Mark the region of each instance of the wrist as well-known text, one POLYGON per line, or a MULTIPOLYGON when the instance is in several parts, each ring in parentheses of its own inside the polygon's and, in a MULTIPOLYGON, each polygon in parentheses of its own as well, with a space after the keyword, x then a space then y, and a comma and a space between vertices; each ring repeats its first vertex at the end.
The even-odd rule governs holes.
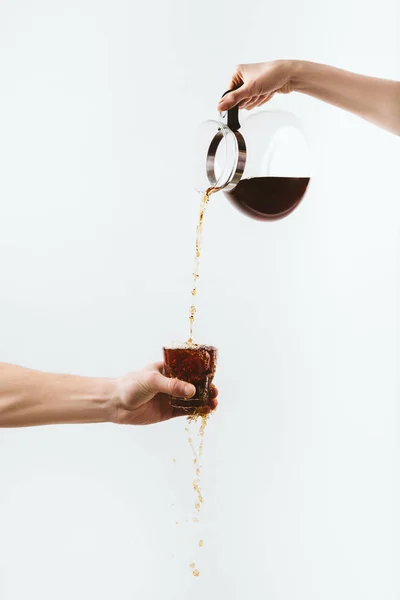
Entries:
POLYGON ((308 78, 309 72, 309 68, 310 64, 307 61, 295 60, 290 61, 290 81, 289 81, 292 91, 303 92, 307 87, 308 78))
POLYGON ((91 414, 89 422, 95 423, 96 422, 116 422, 116 416, 118 404, 118 393, 115 379, 94 379, 93 382, 92 391, 89 410, 91 414))

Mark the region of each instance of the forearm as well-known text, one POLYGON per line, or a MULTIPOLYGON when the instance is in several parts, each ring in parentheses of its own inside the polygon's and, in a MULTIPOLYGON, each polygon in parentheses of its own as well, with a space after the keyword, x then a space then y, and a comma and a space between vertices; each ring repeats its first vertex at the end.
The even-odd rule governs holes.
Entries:
POLYGON ((305 61, 295 61, 292 83, 293 90, 307 94, 357 115, 400 136, 400 82, 364 76, 329 66, 305 61))
POLYGON ((0 362, 0 427, 19 427, 63 423, 97 423, 111 420, 114 408, 113 387, 112 380, 95 378, 89 378, 71 375, 60 375, 40 372, 0 362))

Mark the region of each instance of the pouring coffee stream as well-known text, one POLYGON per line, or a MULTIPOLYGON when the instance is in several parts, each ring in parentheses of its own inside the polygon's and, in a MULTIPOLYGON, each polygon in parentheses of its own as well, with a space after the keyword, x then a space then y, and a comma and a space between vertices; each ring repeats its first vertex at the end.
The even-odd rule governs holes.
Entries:
MULTIPOLYGON (((211 195, 222 192, 237 209, 251 218, 262 221, 278 220, 290 215, 300 203, 306 192, 310 181, 309 165, 307 160, 308 152, 304 152, 304 145, 306 138, 301 121, 293 114, 281 111, 261 111, 247 118, 242 126, 239 119, 239 108, 236 106, 221 115, 222 121, 207 121, 200 126, 198 140, 201 145, 197 153, 198 164, 196 175, 196 188, 202 195, 199 218, 196 233, 195 262, 193 277, 192 299, 196 297, 199 272, 204 213, 211 195), (281 145, 283 149, 283 165, 273 165, 283 133, 291 132, 293 137, 281 145)), ((194 344, 193 329, 197 309, 193 300, 189 311, 190 330, 188 345, 194 344)))
MULTIPOLYGON (((202 198, 200 206, 199 219, 196 231, 195 256, 195 261, 193 275, 193 285, 191 293, 193 298, 195 298, 197 294, 197 283, 199 276, 201 248, 204 213, 211 195, 219 190, 213 188, 208 188, 205 192, 202 198)), ((196 310, 195 304, 192 304, 190 308, 190 314, 189 318, 190 324, 190 333, 188 341, 189 346, 193 344, 193 328, 196 310)))

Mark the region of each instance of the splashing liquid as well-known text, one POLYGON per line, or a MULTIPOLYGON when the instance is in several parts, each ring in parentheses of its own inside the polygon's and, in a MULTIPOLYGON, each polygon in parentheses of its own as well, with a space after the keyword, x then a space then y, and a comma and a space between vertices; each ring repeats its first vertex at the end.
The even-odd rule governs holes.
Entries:
POLYGON ((190 569, 191 567, 192 571, 193 576, 198 577, 200 575, 200 571, 196 568, 196 564, 194 562, 190 564, 189 567, 190 569))
MULTIPOLYGON (((203 414, 199 411, 195 409, 195 413, 187 416, 187 426, 185 429, 188 435, 188 441, 192 451, 195 471, 192 485, 195 492, 195 512, 193 519, 193 523, 200 523, 199 515, 203 499, 200 483, 201 464, 200 461, 203 454, 204 436, 204 432, 207 425, 209 414, 203 414), (191 432, 192 426, 197 423, 200 417, 200 426, 197 435, 200 439, 197 449, 191 432)), ((198 224, 196 230, 195 261, 193 275, 193 285, 191 293, 193 299, 197 294, 197 286, 199 275, 200 262, 202 243, 203 222, 205 210, 209 200, 210 196, 218 190, 217 188, 208 188, 201 199, 198 224)), ((189 315, 190 331, 188 342, 189 346, 194 346, 193 337, 193 329, 196 311, 194 302, 190 307, 189 315)), ((194 561, 189 566, 194 577, 199 577, 200 572, 194 561)), ((199 548, 203 547, 204 541, 200 539, 198 544, 199 548)))
MULTIPOLYGON (((201 459, 203 455, 204 437, 205 429, 208 423, 208 415, 197 413, 187 417, 188 425, 185 429, 188 434, 188 440, 193 456, 193 462, 195 470, 194 478, 192 484, 195 494, 195 501, 194 506, 195 512, 193 518, 193 522, 198 523, 200 522, 199 515, 203 501, 203 497, 200 485, 201 463, 201 459), (200 439, 197 447, 196 447, 191 430, 193 430, 193 425, 197 424, 199 418, 201 419, 199 428, 197 435, 200 439)), ((189 565, 192 570, 193 576, 197 577, 201 574, 194 562, 189 565)), ((199 548, 203 548, 204 542, 201 538, 198 544, 199 548)))
MULTIPOLYGON (((195 298, 197 294, 197 284, 199 276, 200 261, 202 242, 203 223, 205 210, 209 200, 210 196, 218 190, 214 188, 207 189, 202 198, 200 206, 199 219, 196 231, 195 258, 195 263, 193 275, 193 287, 191 293, 192 297, 195 298)), ((193 343, 193 331, 196 309, 195 304, 190 305, 190 314, 189 318, 190 326, 190 332, 188 342, 191 346, 193 343)))
MULTIPOLYGON (((279 219, 288 215, 296 208, 304 195, 309 183, 309 178, 292 178, 265 177, 242 180, 228 196, 233 203, 244 213, 256 219, 267 220, 279 219)), ((205 415, 198 412, 187 417, 188 424, 185 429, 188 435, 188 441, 192 451, 195 474, 192 485, 195 492, 195 511, 192 521, 199 523, 200 510, 203 503, 203 497, 200 485, 201 459, 203 454, 204 434, 209 415, 205 415), (191 431, 193 425, 201 418, 200 426, 197 434, 200 439, 197 449, 191 431)), ((201 201, 198 225, 196 231, 195 262, 193 277, 193 287, 191 292, 192 298, 196 298, 202 243, 203 222, 205 210, 211 195, 221 188, 209 188, 204 194, 201 201)), ((188 341, 189 346, 195 346, 193 339, 193 329, 196 311, 196 307, 193 300, 189 311, 190 333, 188 341)), ((189 566, 194 577, 199 577, 200 572, 194 561, 189 566)), ((204 542, 201 538, 198 543, 199 548, 203 548, 204 542)))

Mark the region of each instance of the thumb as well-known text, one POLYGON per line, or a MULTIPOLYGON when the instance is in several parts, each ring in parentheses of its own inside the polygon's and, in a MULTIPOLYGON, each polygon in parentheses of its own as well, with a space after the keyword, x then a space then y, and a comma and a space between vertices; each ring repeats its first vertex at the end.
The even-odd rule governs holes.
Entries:
POLYGON ((194 385, 179 380, 175 378, 170 378, 163 375, 160 373, 156 372, 151 374, 148 384, 150 390, 155 393, 162 393, 181 398, 191 398, 195 394, 196 390, 194 385))
POLYGON ((242 101, 250 97, 248 86, 244 85, 239 88, 231 91, 222 98, 219 102, 217 107, 219 111, 223 111, 228 110, 239 104, 242 101))

